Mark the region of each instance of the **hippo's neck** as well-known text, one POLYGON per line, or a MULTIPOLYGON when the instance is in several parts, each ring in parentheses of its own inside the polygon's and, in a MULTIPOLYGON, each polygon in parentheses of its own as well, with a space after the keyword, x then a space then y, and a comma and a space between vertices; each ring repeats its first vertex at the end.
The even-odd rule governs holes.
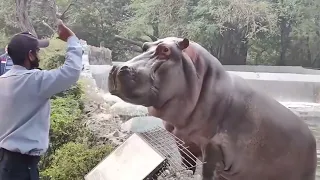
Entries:
POLYGON ((228 72, 225 71, 221 63, 212 55, 206 50, 202 47, 196 44, 195 46, 198 46, 200 52, 199 55, 200 56, 197 60, 201 62, 195 62, 196 67, 198 63, 203 63, 206 67, 203 72, 198 71, 202 75, 202 79, 201 88, 196 104, 192 112, 186 120, 188 122, 187 126, 183 127, 183 131, 188 132, 189 136, 196 134, 196 136, 201 136, 209 138, 214 136, 218 127, 218 125, 222 120, 226 114, 225 113, 230 105, 232 100, 231 92, 233 87, 233 82, 228 72))

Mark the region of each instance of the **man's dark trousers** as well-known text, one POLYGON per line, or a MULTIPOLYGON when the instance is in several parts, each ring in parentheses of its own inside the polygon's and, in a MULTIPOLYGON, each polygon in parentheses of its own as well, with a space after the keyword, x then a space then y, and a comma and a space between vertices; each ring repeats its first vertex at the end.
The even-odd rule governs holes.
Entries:
POLYGON ((39 176, 38 165, 40 158, 39 156, 33 156, 25 155, 18 153, 8 151, 4 149, 0 148, 0 180, 39 180, 39 176))

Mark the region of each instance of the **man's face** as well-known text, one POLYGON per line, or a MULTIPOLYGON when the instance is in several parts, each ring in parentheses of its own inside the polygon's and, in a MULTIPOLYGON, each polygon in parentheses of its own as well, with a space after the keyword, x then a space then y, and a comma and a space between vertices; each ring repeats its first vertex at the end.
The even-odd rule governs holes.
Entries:
POLYGON ((39 62, 40 62, 39 58, 38 54, 39 55, 40 48, 39 50, 39 48, 35 49, 37 50, 29 51, 29 55, 30 69, 34 69, 39 67, 39 62))

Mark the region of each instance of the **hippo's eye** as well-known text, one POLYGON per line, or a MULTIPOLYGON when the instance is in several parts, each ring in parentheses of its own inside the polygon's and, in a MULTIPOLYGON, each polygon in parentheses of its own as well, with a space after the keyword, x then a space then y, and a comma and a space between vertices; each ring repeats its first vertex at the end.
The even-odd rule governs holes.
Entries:
POLYGON ((168 47, 164 47, 160 50, 162 50, 162 54, 168 56, 170 55, 170 49, 168 47))

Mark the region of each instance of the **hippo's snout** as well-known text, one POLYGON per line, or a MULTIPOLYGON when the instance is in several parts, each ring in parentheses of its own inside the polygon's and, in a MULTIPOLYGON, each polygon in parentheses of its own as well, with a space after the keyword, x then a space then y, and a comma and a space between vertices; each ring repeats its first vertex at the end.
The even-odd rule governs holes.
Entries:
POLYGON ((134 73, 133 69, 127 66, 122 66, 114 65, 111 70, 109 74, 108 84, 110 93, 115 95, 119 93, 121 93, 121 91, 125 91, 130 88, 134 85, 133 80, 133 73, 134 73))
POLYGON ((153 81, 151 77, 151 68, 145 65, 145 63, 125 63, 122 65, 114 65, 111 69, 109 73, 108 82, 109 90, 110 94, 117 96, 123 100, 130 103, 135 104, 143 105, 147 107, 152 105, 152 103, 157 96, 155 88, 153 86, 153 81))

